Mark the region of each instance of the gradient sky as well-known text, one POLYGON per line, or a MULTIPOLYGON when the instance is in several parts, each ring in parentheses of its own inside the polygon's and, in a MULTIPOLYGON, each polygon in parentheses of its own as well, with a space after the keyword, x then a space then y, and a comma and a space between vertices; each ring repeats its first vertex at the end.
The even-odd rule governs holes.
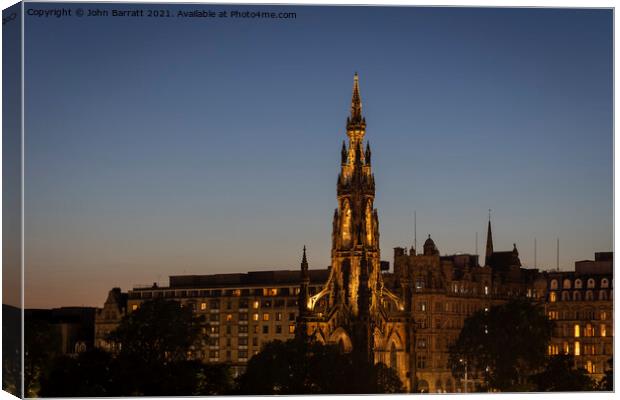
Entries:
MULTIPOLYGON (((354 72, 358 70, 375 174, 383 260, 392 261, 393 247, 413 244, 413 210, 417 211, 419 245, 430 232, 442 254, 474 252, 476 231, 483 252, 488 208, 492 208, 495 250, 509 250, 516 242, 524 265, 533 265, 533 241, 538 238, 538 267, 555 267, 556 237, 560 237, 560 265, 568 270, 576 260, 593 258, 594 251, 612 251, 612 10, 353 7, 300 7, 266 6, 265 10, 298 12, 295 20, 100 18, 26 18, 26 226, 26 306, 102 305, 111 286, 129 289, 135 284, 166 283, 170 274, 200 274, 298 268, 303 244, 308 246, 311 269, 330 265, 331 229, 339 161, 354 72)), ((170 9, 255 10, 258 6, 156 6, 170 9)), ((98 8, 122 8, 111 3, 98 8)))

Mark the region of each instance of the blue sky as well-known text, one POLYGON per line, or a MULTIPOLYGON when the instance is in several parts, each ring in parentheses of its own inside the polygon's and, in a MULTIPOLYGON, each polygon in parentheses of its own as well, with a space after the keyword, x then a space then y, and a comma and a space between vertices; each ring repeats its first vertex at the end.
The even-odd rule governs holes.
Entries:
MULTIPOLYGON (((26 18, 26 306, 101 305, 110 287, 166 281, 168 275, 298 268, 302 245, 308 245, 311 268, 325 268, 330 262, 331 228, 340 150, 350 100, 353 72, 358 71, 375 173, 383 259, 392 261, 392 247, 412 245, 414 209, 417 213, 419 244, 431 233, 441 253, 474 252, 476 231, 483 251, 488 209, 493 209, 494 248, 509 250, 516 242, 524 264, 533 265, 533 241, 538 238, 538 267, 555 267, 555 239, 560 236, 562 268, 571 268, 575 260, 592 258, 595 251, 612 251, 612 14, 611 10, 266 6, 265 10, 297 12, 296 20, 176 18, 26 18)), ((169 11, 254 9, 258 6, 173 6, 169 11)), ((99 9, 123 7, 101 4, 99 9)))

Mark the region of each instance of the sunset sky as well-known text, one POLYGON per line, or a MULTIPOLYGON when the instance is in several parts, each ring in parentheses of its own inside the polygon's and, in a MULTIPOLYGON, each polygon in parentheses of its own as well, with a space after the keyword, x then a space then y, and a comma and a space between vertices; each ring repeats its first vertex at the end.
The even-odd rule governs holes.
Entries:
MULTIPOLYGON (((393 247, 413 244, 413 211, 417 212, 418 245, 431 233, 441 253, 475 252, 477 231, 479 253, 484 250, 488 209, 492 209, 495 250, 510 250, 515 242, 525 265, 534 265, 534 237, 538 243, 538 268, 555 268, 556 238, 560 237, 560 266, 570 270, 576 260, 592 259, 596 251, 612 251, 612 190, 612 10, 265 6, 261 10, 297 12, 296 20, 177 18, 177 10, 258 10, 259 6, 157 5, 173 13, 172 18, 25 18, 25 137, 26 143, 25 236, 25 307, 102 306, 110 287, 129 289, 135 284, 167 283, 167 276, 299 268, 302 246, 307 245, 310 268, 324 268, 330 264, 331 229, 341 148, 355 70, 360 74, 361 94, 373 155, 383 259, 392 262, 393 247)), ((124 8, 116 4, 100 4, 99 9, 124 8)), ((154 8, 133 4, 125 9, 154 8)), ((31 2, 27 7, 53 7, 31 2)))

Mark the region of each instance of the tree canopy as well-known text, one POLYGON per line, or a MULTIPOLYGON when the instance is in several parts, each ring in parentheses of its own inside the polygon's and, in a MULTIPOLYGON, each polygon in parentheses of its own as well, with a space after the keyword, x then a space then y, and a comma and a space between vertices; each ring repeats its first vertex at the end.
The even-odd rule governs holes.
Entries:
POLYGON ((136 396, 141 395, 162 396, 215 395, 226 394, 232 390, 233 380, 228 366, 221 364, 206 364, 199 360, 197 349, 203 348, 206 338, 200 336, 201 320, 195 317, 191 310, 177 302, 158 299, 144 303, 136 310, 124 317, 115 331, 111 332, 108 338, 119 344, 120 350, 116 355, 95 349, 82 353, 76 358, 65 356, 56 358, 41 380, 41 396, 61 397, 74 396, 84 397, 91 396, 136 396))
POLYGON ((527 378, 542 368, 546 361, 546 349, 552 333, 553 323, 546 317, 542 308, 524 300, 514 300, 505 304, 491 307, 488 311, 480 310, 467 318, 457 340, 450 348, 449 362, 454 376, 458 379, 463 379, 466 365, 470 377, 482 377, 489 389, 504 391, 524 391, 533 389, 527 378))
POLYGON ((575 361, 573 355, 557 355, 548 358, 545 368, 542 372, 535 374, 531 377, 531 381, 535 384, 535 390, 543 392, 554 391, 584 391, 596 389, 596 383, 587 373, 585 369, 581 368, 575 368, 575 361))
POLYGON ((266 344, 261 351, 250 360, 244 374, 238 380, 240 394, 268 395, 301 394, 347 394, 370 393, 398 393, 404 391, 402 383, 394 370, 382 364, 373 365, 366 361, 360 359, 353 353, 343 354, 337 346, 320 344, 315 342, 309 343, 296 339, 283 342, 277 340, 266 344))

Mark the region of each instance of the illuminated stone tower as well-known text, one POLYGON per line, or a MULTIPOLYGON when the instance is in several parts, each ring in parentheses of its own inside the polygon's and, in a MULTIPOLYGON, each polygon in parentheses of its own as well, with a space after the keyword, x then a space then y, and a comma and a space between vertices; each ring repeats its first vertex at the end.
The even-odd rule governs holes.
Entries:
POLYGON ((332 246, 332 259, 333 279, 329 282, 331 293, 330 305, 340 304, 354 316, 360 314, 358 299, 360 292, 363 253, 365 253, 368 271, 368 284, 371 294, 369 306, 374 310, 377 304, 376 289, 380 279, 380 260, 379 237, 377 212, 374 208, 375 186, 374 177, 371 170, 371 152, 368 142, 363 152, 363 143, 367 124, 362 114, 362 105, 360 96, 358 75, 355 74, 350 114, 346 125, 348 145, 343 141, 341 160, 341 170, 338 177, 337 188, 338 207, 335 211, 333 221, 332 246))
POLYGON ((413 325, 411 317, 411 303, 406 281, 402 298, 394 294, 384 286, 381 271, 378 216, 374 207, 375 184, 371 166, 371 152, 369 144, 364 142, 366 131, 366 122, 363 116, 358 75, 355 73, 350 111, 346 124, 347 141, 342 144, 340 168, 337 184, 337 206, 333 218, 330 278, 318 293, 310 295, 307 288, 308 267, 305 251, 302 260, 299 304, 300 309, 297 327, 298 337, 339 345, 343 352, 353 352, 361 358, 373 362, 382 362, 397 370, 408 391, 412 386, 413 325))

